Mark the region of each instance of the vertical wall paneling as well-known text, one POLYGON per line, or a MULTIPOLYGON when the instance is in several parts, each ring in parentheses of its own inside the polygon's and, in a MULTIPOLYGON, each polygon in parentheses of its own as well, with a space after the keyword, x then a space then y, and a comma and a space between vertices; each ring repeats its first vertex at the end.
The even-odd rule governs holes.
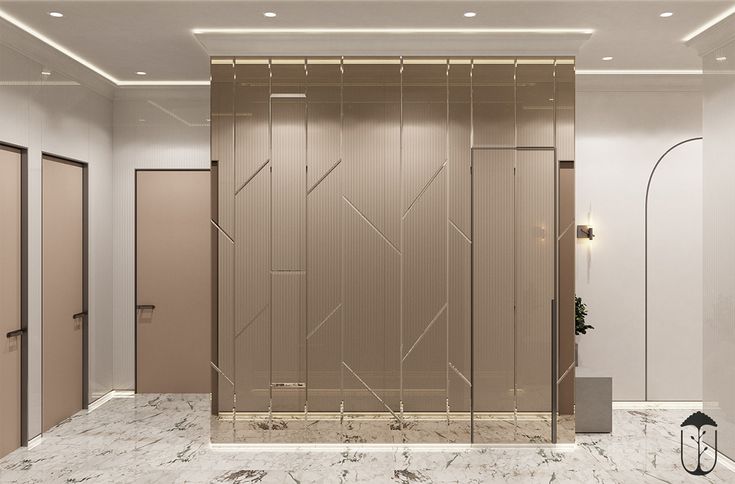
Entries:
POLYGON ((447 268, 446 262, 447 252, 447 162, 447 60, 422 60, 404 59, 402 74, 402 105, 401 156, 403 195, 401 222, 403 235, 402 246, 402 370, 403 410, 407 412, 428 411, 440 412, 446 410, 446 388, 447 268))
MULTIPOLYGON (((302 413, 307 422, 338 413, 340 425, 347 419, 380 416, 364 425, 386 422, 407 441, 469 442, 472 424, 477 442, 550 441, 553 379, 551 301, 556 295, 556 145, 573 139, 573 64, 567 62, 563 88, 556 89, 555 59, 281 58, 277 59, 235 59, 234 63, 213 64, 213 103, 231 124, 213 123, 213 157, 217 157, 220 194, 220 293, 220 361, 234 377, 238 412, 268 418, 267 429, 276 431, 280 415, 302 413), (440 432, 412 433, 410 429, 429 429, 438 422, 451 429, 444 438, 440 432), (235 66, 231 81, 216 82, 214 73, 235 66), (564 129, 554 127, 560 107, 565 106, 564 129)), ((384 441, 386 436, 365 431, 368 441, 384 441)), ((562 366, 569 362, 568 340, 563 345, 562 366)), ((573 190, 573 178, 564 177, 564 190, 573 190)), ((570 197, 564 199, 565 214, 575 202, 570 197)))
POLYGON ((339 59, 309 59, 307 65, 306 103, 307 121, 306 160, 308 168, 307 175, 307 238, 306 242, 307 314, 306 360, 307 398, 309 411, 337 411, 342 401, 340 377, 341 371, 342 304, 341 279, 342 269, 341 241, 342 229, 342 176, 343 170, 341 154, 342 119, 342 67, 339 59))
POLYGON ((235 347, 236 343, 234 318, 235 288, 234 274, 236 270, 235 260, 234 231, 234 210, 235 200, 233 196, 235 181, 234 150, 234 112, 235 68, 233 59, 223 59, 220 63, 212 63, 212 88, 211 139, 211 159, 217 161, 218 198, 217 202, 218 210, 217 224, 218 238, 217 245, 219 262, 218 267, 218 334, 219 344, 218 359, 215 363, 223 374, 219 379, 218 399, 221 410, 232 410, 235 390, 230 382, 236 382, 235 347))
POLYGON ((305 404, 306 326, 306 202, 307 179, 306 152, 306 101, 305 97, 306 79, 305 63, 303 59, 296 61, 272 61, 272 83, 270 103, 271 107, 271 248, 272 300, 271 323, 271 377, 272 411, 289 411, 302 410, 305 404))
POLYGON ((515 279, 515 235, 514 231, 515 191, 514 175, 515 150, 474 150, 472 163, 473 169, 473 221, 472 240, 474 247, 472 289, 474 293, 472 314, 474 355, 474 369, 472 382, 474 387, 473 405, 475 412, 513 412, 515 408, 515 319, 514 315, 515 279))
POLYGON ((470 77, 471 65, 469 59, 450 60, 448 78, 447 170, 448 188, 447 242, 448 256, 447 337, 448 394, 450 410, 466 414, 470 409, 470 379, 472 374, 470 359, 470 303, 471 287, 470 268, 471 242, 470 209, 471 201, 470 192, 471 178, 470 169, 471 123, 471 92, 470 77))

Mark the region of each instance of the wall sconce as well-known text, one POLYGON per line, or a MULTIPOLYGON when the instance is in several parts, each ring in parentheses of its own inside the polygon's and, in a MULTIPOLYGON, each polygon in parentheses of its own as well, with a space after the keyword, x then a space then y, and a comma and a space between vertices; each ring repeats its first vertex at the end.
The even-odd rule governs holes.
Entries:
POLYGON ((584 225, 578 225, 577 228, 577 238, 586 238, 590 240, 593 240, 594 236, 593 228, 592 226, 584 225))

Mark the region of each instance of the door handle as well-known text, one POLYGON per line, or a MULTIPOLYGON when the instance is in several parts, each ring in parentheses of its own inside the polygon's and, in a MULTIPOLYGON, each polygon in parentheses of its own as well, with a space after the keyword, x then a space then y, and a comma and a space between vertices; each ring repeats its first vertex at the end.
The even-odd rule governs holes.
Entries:
POLYGON ((87 311, 82 311, 84 312, 80 312, 73 315, 72 318, 74 320, 81 318, 87 315, 88 314, 87 311))
POLYGON ((155 309, 155 305, 137 305, 136 308, 136 310, 153 310, 155 309))
POLYGON ((22 329, 18 329, 8 332, 6 335, 7 338, 11 338, 19 336, 23 334, 27 331, 25 328, 20 328, 22 329))

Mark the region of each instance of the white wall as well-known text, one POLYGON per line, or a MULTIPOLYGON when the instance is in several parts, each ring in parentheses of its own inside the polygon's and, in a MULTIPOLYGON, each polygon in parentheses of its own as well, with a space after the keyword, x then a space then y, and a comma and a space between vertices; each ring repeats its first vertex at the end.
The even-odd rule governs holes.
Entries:
POLYGON ((41 157, 43 152, 88 163, 89 187, 89 311, 90 398, 94 399, 112 389, 112 202, 112 102, 104 96, 57 72, 46 63, 42 64, 26 57, 4 43, 7 32, 4 24, 0 26, 0 143, 8 143, 27 149, 28 157, 28 292, 29 394, 28 406, 29 438, 41 433, 41 157), (40 75, 44 68, 52 70, 52 75, 47 77, 40 75))
POLYGON ((135 222, 135 168, 210 168, 209 137, 209 119, 210 106, 208 85, 199 87, 148 89, 119 89, 114 102, 114 167, 113 180, 114 218, 115 222, 113 230, 114 246, 113 268, 114 282, 114 384, 116 389, 134 389, 135 385, 135 242, 134 238, 135 222))
MULTIPOLYGON (((653 166, 665 151, 679 141, 701 135, 701 93, 699 81, 682 77, 618 76, 579 76, 577 84, 576 167, 577 224, 592 224, 596 235, 595 241, 577 240, 577 293, 589 306, 589 321, 596 329, 578 337, 580 365, 613 378, 615 400, 646 400, 645 378, 644 271, 644 205, 646 185, 653 166)), ((701 277, 702 272, 701 207, 701 145, 697 142, 674 152, 663 161, 652 183, 649 217, 649 289, 648 400, 701 400, 701 277)))
MULTIPOLYGON (((705 410, 718 424, 718 449, 729 457, 735 460, 735 191, 733 187, 735 172, 735 68, 731 59, 735 60, 735 42, 731 42, 704 56, 705 80, 703 121, 705 138, 704 161, 705 213, 704 234, 705 238, 704 319, 704 390, 705 410), (714 57, 726 57, 728 61, 717 61, 714 57)), ((729 27, 721 30, 722 38, 730 40, 735 29, 735 19, 730 19, 729 27)))

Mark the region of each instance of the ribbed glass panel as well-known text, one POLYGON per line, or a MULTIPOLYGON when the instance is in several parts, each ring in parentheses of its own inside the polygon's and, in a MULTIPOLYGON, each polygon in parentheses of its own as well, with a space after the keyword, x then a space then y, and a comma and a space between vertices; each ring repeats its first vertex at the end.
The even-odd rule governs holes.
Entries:
POLYGON ((228 381, 235 381, 235 326, 234 322, 235 286, 234 274, 235 270, 234 244, 232 238, 234 231, 234 98, 234 63, 229 63, 211 65, 211 152, 212 160, 217 161, 217 202, 218 212, 215 222, 219 225, 217 242, 218 258, 217 270, 218 342, 218 361, 214 362, 226 377, 219 377, 219 388, 218 402, 220 411, 232 411, 233 407, 234 388, 228 381))
POLYGON ((310 188, 317 184, 341 158, 341 109, 342 85, 341 67, 339 63, 325 64, 308 64, 308 69, 306 89, 307 113, 307 155, 309 170, 308 176, 310 188))
POLYGON ((386 411, 385 405, 397 413, 400 406, 400 202, 400 165, 401 67, 399 63, 372 65, 346 63, 344 67, 343 106, 343 150, 344 200, 342 205, 344 265, 343 285, 344 337, 343 359, 349 369, 343 369, 345 411, 386 411))
POLYGON ((401 172, 403 198, 402 235, 402 264, 403 276, 402 319, 403 404, 405 411, 445 411, 447 402, 447 338, 447 185, 447 61, 406 60, 403 65, 402 78, 401 172))
POLYGON ((533 63, 519 63, 516 70, 516 146, 523 147, 554 147, 554 65, 546 60, 545 62, 533 63))
POLYGON ((473 155, 473 269, 473 282, 474 408, 475 412, 512 412, 515 407, 514 382, 514 296, 514 282, 516 278, 514 263, 516 248, 514 228, 514 172, 515 150, 474 150, 473 155))
POLYGON ((269 403, 271 293, 270 285, 271 225, 270 197, 271 181, 269 165, 254 175, 235 197, 235 205, 237 217, 236 243, 235 247, 236 297, 235 301, 236 321, 234 337, 236 352, 236 367, 237 407, 239 411, 267 411, 269 403))
POLYGON ((271 394, 273 411, 303 411, 306 395, 306 216, 307 189, 306 166, 307 142, 307 109, 305 97, 306 83, 305 63, 272 64, 271 119, 271 157, 272 161, 271 192, 272 215, 271 226, 271 287, 272 293, 271 332, 271 394))
POLYGON ((514 60, 510 59, 507 63, 477 63, 473 66, 472 77, 473 142, 472 147, 500 146, 515 147, 516 113, 515 71, 514 60))
POLYGON ((556 138, 557 158, 562 161, 573 161, 575 156, 575 64, 557 64, 556 69, 556 92, 555 96, 556 120, 556 138))
POLYGON ((342 295, 342 203, 342 176, 344 168, 340 165, 331 171, 308 195, 308 236, 307 279, 308 315, 307 338, 308 398, 310 411, 338 412, 342 398, 340 382, 342 349, 341 339, 343 314, 342 295))
POLYGON ((551 412, 551 383, 550 379, 552 342, 551 337, 551 310, 555 284, 555 229, 554 151, 541 151, 517 151, 516 156, 515 237, 516 345, 516 376, 517 410, 527 412, 551 412))
POLYGON ((338 412, 342 400, 341 375, 343 313, 342 296, 342 221, 341 216, 344 167, 341 163, 342 119, 342 68, 339 60, 308 60, 306 93, 307 111, 307 225, 307 296, 306 305, 307 317, 306 366, 307 398, 311 412, 338 412))
POLYGON ((235 184, 237 189, 243 186, 261 167, 269 159, 269 115, 270 73, 267 61, 256 64, 236 64, 235 69, 235 144, 235 184))
MULTIPOLYGON (((554 86, 555 59, 303 59, 239 60, 233 65, 213 64, 212 152, 219 164, 219 216, 225 225, 219 233, 219 360, 237 384, 237 410, 250 416, 224 433, 213 430, 213 440, 232 432, 236 441, 339 442, 543 442, 551 440, 552 330, 551 300, 555 297, 555 115, 571 102, 573 124, 573 64, 564 64, 567 85, 554 86)), ((561 383, 559 401, 566 417, 573 402, 573 380, 567 376, 561 383)), ((565 176, 564 222, 573 210, 573 177, 565 176)), ((226 380, 219 376, 219 408, 232 410, 226 380)), ((560 342, 561 367, 569 364, 573 338, 560 342)), ((560 305, 563 334, 570 333, 569 306, 560 305)), ((566 252, 559 262, 574 269, 566 252)), ((573 295, 573 281, 562 288, 573 295)))

